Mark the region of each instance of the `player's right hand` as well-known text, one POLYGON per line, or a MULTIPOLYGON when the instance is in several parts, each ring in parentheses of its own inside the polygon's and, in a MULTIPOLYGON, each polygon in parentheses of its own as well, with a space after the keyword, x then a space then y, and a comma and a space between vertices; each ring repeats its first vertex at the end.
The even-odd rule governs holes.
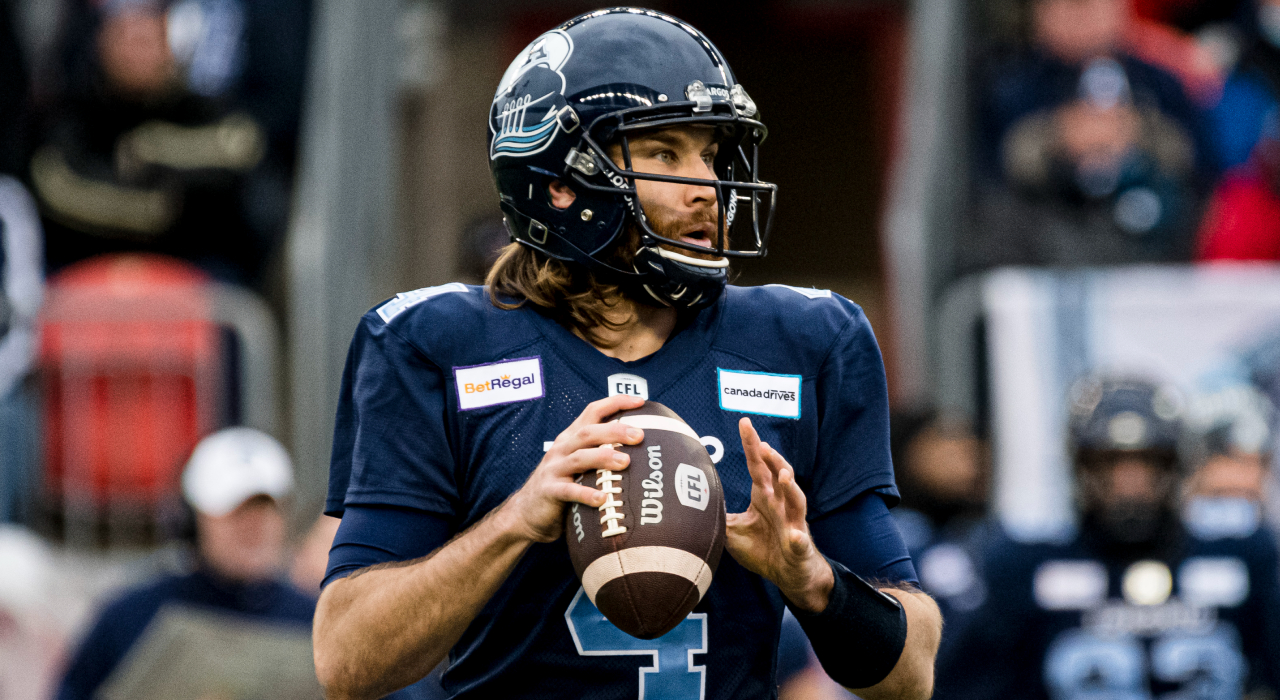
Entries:
POLYGON ((595 488, 574 482, 577 474, 600 469, 617 470, 626 469, 630 457, 611 446, 618 443, 632 445, 643 441, 643 431, 614 421, 605 424, 606 419, 620 411, 637 408, 644 404, 644 400, 636 396, 618 395, 591 403, 556 439, 528 480, 502 507, 502 515, 517 536, 536 542, 552 542, 562 534, 566 502, 577 502, 597 509, 606 501, 605 493, 595 488))

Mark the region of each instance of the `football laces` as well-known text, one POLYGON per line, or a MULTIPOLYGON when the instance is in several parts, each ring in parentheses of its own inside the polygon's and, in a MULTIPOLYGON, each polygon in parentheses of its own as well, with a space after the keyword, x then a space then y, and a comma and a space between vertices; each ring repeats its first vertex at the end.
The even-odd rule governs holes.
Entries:
POLYGON ((602 537, 612 537, 626 532, 628 528, 618 523, 626 515, 617 511, 624 503, 616 497, 623 491, 615 482, 621 481, 622 476, 615 474, 610 470, 597 470, 598 477, 596 483, 606 495, 606 502, 597 508, 602 514, 600 520, 603 528, 602 537))

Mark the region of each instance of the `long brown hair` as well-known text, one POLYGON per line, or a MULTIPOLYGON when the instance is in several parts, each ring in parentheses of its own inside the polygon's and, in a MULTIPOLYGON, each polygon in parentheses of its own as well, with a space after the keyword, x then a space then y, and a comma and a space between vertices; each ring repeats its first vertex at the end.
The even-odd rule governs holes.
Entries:
MULTIPOLYGON (((623 321, 611 320, 615 310, 629 301, 619 285, 601 281, 588 269, 556 260, 514 241, 505 247, 487 274, 485 282, 491 302, 498 308, 509 310, 519 308, 526 303, 552 310, 557 321, 584 334, 588 340, 599 347, 610 347, 616 344, 601 337, 600 329, 615 331, 626 329, 637 322, 638 316, 633 312, 623 321)), ((634 255, 634 246, 623 246, 622 258, 634 255)))

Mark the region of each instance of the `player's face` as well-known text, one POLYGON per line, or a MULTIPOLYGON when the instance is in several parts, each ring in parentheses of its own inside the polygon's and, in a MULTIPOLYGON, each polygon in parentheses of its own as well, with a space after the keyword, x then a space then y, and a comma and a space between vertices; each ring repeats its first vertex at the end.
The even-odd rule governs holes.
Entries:
POLYGON ((263 580, 272 577, 280 565, 283 552, 285 529, 284 519, 276 502, 268 496, 258 496, 250 499, 228 514, 218 517, 198 513, 199 550, 204 560, 214 571, 229 579, 243 581, 263 580))
MULTIPOLYGON (((715 188, 708 186, 690 185, 637 179, 635 183, 637 195, 652 229, 663 237, 709 248, 714 246, 717 233, 719 213, 715 188)), ((639 172, 708 180, 716 179, 713 164, 720 145, 715 141, 715 131, 711 126, 689 125, 656 130, 628 138, 628 145, 632 170, 639 172)), ((620 167, 625 167, 621 144, 613 144, 610 149, 611 158, 620 167)), ((708 260, 716 257, 708 254, 708 260)))
POLYGON ((1093 456, 1081 466, 1081 484, 1086 507, 1108 528, 1116 539, 1128 541, 1146 541, 1155 535, 1152 529, 1159 524, 1160 515, 1166 507, 1177 481, 1175 469, 1157 456, 1141 452, 1115 451, 1093 456))

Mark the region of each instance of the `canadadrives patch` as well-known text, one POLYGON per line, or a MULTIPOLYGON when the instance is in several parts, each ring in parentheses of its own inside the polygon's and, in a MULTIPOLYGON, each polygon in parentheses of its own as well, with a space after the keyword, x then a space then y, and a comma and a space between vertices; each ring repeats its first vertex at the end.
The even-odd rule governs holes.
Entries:
POLYGON ((723 410, 796 419, 800 417, 801 411, 800 396, 801 376, 758 372, 728 370, 718 367, 718 386, 720 405, 723 410))
POLYGON ((542 398, 545 392, 540 357, 530 357, 472 366, 453 368, 458 396, 459 410, 468 410, 495 405, 542 398))

